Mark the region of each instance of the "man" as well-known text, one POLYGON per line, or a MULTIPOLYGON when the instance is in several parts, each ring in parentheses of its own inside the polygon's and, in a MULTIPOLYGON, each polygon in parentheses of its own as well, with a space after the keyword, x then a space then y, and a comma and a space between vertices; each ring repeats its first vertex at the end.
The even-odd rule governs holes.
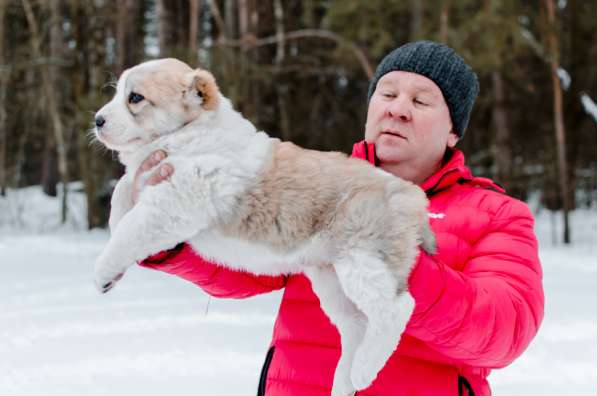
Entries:
MULTIPOLYGON (((463 59, 447 46, 422 40, 399 47, 382 60, 370 84, 365 141, 355 145, 353 155, 370 161, 388 172, 418 184, 426 191, 429 199, 430 223, 437 239, 438 251, 434 257, 421 253, 409 279, 409 289, 416 302, 416 307, 398 347, 370 388, 357 393, 361 396, 402 395, 490 395, 490 388, 486 379, 492 368, 505 367, 524 351, 537 331, 543 316, 543 295, 536 239, 533 232, 533 218, 525 204, 503 194, 503 190, 489 179, 474 177, 464 163, 464 155, 454 147, 466 130, 470 113, 478 91, 477 77, 463 59)), ((180 244, 177 248, 149 258, 142 265, 178 275, 195 283, 213 296, 241 298, 285 288, 269 351, 262 371, 258 394, 270 396, 329 396, 335 367, 340 354, 339 335, 320 308, 309 282, 304 276, 266 277, 231 271, 198 257, 188 246, 180 244)), ((158 183, 175 170, 163 164, 149 178, 148 184, 158 183)), ((165 153, 158 153, 143 164, 138 174, 151 170, 165 157, 165 153)))

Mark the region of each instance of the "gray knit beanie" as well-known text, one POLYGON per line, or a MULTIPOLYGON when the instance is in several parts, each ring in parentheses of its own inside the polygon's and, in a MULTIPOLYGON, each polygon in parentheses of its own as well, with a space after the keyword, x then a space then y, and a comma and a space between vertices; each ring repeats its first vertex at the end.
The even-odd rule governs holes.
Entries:
POLYGON ((405 44, 386 55, 377 68, 369 86, 368 102, 374 92, 379 79, 384 75, 392 71, 405 71, 420 74, 432 80, 441 90, 450 112, 454 130, 459 137, 463 136, 468 124, 470 113, 478 93, 479 87, 477 76, 467 63, 451 48, 443 44, 429 41, 418 41, 405 44))

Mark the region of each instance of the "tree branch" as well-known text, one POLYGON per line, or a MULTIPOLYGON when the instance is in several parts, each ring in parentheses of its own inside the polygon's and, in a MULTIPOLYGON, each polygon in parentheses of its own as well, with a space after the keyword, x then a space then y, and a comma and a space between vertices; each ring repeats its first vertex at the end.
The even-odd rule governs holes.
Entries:
MULTIPOLYGON (((339 45, 345 46, 350 49, 358 60, 362 69, 369 80, 373 75, 373 69, 364 51, 353 42, 344 38, 338 34, 331 31, 319 29, 302 29, 285 33, 284 37, 286 41, 291 40, 295 40, 307 38, 316 38, 333 41, 339 45)), ((223 39, 213 45, 218 46, 239 47, 244 46, 255 47, 267 45, 277 44, 279 39, 277 35, 257 39, 253 36, 245 39, 233 40, 223 39)))

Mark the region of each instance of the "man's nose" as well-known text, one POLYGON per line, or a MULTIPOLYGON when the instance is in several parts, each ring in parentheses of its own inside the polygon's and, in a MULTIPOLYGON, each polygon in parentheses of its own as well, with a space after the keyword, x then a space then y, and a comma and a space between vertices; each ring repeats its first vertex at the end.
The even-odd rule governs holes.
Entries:
POLYGON ((398 96, 388 104, 387 111, 388 115, 393 118, 398 118, 403 121, 408 121, 412 118, 411 103, 406 96, 398 96))
POLYGON ((95 117, 95 124, 97 128, 101 128, 104 125, 106 121, 104 117, 100 115, 95 117))

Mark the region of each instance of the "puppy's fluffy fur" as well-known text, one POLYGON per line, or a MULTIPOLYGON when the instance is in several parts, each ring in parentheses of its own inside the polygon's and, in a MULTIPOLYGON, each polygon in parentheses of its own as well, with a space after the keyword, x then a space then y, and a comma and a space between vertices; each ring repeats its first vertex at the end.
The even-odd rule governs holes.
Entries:
POLYGON ((425 194, 418 187, 373 167, 364 161, 339 154, 307 150, 269 137, 243 118, 220 93, 212 75, 204 70, 194 69, 175 59, 163 59, 144 63, 124 72, 118 81, 116 96, 96 114, 106 122, 96 129, 97 138, 109 148, 117 151, 126 171, 113 193, 110 221, 112 237, 95 264, 96 285, 103 292, 109 290, 136 261, 185 241, 199 254, 224 266, 257 274, 279 275, 303 272, 308 276, 325 312, 338 329, 342 340, 342 354, 335 373, 332 396, 346 396, 369 386, 396 347, 414 306, 413 300, 407 291, 406 280, 417 255, 419 243, 432 252, 434 241, 428 225, 425 194), (143 190, 135 206, 131 198, 133 177, 141 162, 156 149, 165 150, 175 171, 169 180, 143 190))

